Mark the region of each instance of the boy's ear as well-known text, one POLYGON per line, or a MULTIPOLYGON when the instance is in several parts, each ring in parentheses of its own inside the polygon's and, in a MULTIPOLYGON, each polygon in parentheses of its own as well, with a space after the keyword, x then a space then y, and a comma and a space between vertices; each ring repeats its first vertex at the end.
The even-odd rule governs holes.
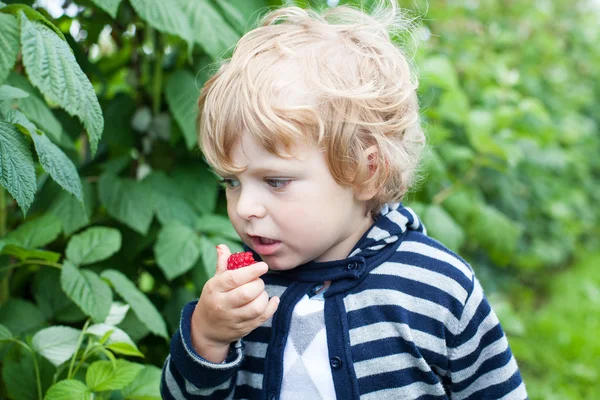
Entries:
MULTIPOLYGON (((357 200, 363 201, 367 201, 371 199, 375 196, 377 191, 374 185, 363 185, 355 187, 355 196, 357 200)), ((376 146, 372 145, 365 150, 364 154, 369 164, 368 166, 371 177, 377 168, 377 153, 378 151, 376 146)))

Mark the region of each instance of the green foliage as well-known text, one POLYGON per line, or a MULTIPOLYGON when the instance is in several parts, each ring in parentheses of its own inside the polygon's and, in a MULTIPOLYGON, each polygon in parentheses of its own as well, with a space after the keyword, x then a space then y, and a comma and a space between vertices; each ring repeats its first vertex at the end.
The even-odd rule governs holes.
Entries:
MULTIPOLYGON (((224 198, 217 180, 202 159, 196 140, 197 97, 208 76, 267 7, 284 4, 280 0, 83 0, 76 16, 51 17, 46 10, 7 0, 0 2, 0 324, 0 399, 159 399, 160 368, 168 352, 168 339, 177 328, 182 307, 197 296, 216 267, 215 244, 226 243, 233 252, 243 248, 225 213, 224 198)), ((597 397, 592 388, 597 376, 598 342, 585 333, 599 330, 596 322, 598 284, 592 262, 568 269, 576 250, 594 245, 599 223, 600 83, 597 12, 580 2, 555 1, 536 8, 525 3, 484 0, 468 6, 460 2, 430 2, 426 13, 417 2, 402 2, 423 20, 413 37, 420 42, 414 60, 418 68, 421 116, 431 147, 427 154, 425 180, 406 200, 422 217, 430 235, 465 257, 475 267, 509 336, 532 398, 584 399, 597 397)), ((327 7, 324 0, 284 2, 321 9, 327 7)), ((372 1, 340 1, 344 3, 370 5, 372 1)))

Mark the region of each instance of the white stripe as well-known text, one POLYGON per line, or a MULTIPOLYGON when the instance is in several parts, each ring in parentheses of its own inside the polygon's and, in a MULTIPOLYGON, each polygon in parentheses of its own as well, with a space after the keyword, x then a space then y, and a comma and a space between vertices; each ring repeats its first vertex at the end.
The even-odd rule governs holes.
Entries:
POLYGON ((478 279, 474 276, 473 288, 472 288, 470 296, 464 306, 461 317, 461 326, 466 327, 478 310, 480 305, 484 298, 483 290, 479 283, 478 279))
POLYGON ((265 358, 267 350, 268 344, 259 342, 244 341, 245 345, 245 349, 244 350, 245 356, 250 356, 260 358, 265 358))
POLYGON ((484 320, 480 323, 474 336, 466 342, 459 346, 454 348, 449 348, 450 359, 459 359, 465 356, 470 354, 478 348, 480 344, 482 337, 488 332, 499 324, 497 316, 491 311, 484 320))
POLYGON ((167 364, 165 368, 165 380, 167 388, 170 394, 177 400, 186 400, 182 393, 170 370, 170 362, 171 360, 169 355, 166 362, 167 364))
POLYGON ((452 296, 462 304, 466 301, 468 295, 466 290, 455 280, 445 275, 417 266, 407 264, 391 262, 385 262, 371 272, 373 274, 397 276, 426 284, 435 287, 444 291, 452 296))
POLYGON ((511 356, 511 360, 504 366, 491 371, 482 375, 469 386, 460 392, 455 393, 452 398, 459 399, 467 398, 472 394, 482 389, 505 382, 511 378, 518 369, 515 359, 511 356))
POLYGON ((369 232, 367 236, 367 238, 372 239, 378 241, 390 236, 390 233, 376 226, 373 226, 369 232))
POLYGON ((189 394, 196 395, 207 396, 212 395, 215 391, 219 390, 223 390, 229 388, 231 380, 231 378, 222 384, 218 386, 210 388, 201 389, 197 387, 188 381, 184 379, 185 383, 186 390, 189 394))
POLYGON ((401 214, 400 212, 396 211, 392 211, 385 215, 390 221, 391 221, 398 225, 402 232, 406 232, 406 225, 408 222, 408 218, 401 214))
POLYGON ((253 388, 261 390, 263 381, 263 374, 247 372, 242 370, 238 372, 236 382, 236 386, 247 385, 253 388))
POLYGON ((452 378, 453 382, 457 383, 465 380, 473 376, 477 371, 482 364, 487 360, 495 356, 504 352, 508 347, 508 342, 504 336, 499 339, 491 344, 485 347, 481 352, 477 360, 473 364, 466 368, 462 370, 453 373, 452 378))
POLYGON ((409 212, 413 218, 414 223, 409 226, 415 230, 417 230, 418 229, 420 225, 420 221, 415 212, 409 207, 405 207, 405 210, 409 212))
POLYGON ((429 372, 430 370, 429 366, 423 358, 416 358, 406 352, 401 354, 394 354, 387 356, 374 358, 354 363, 354 366, 357 378, 361 378, 373 375, 382 374, 388 372, 397 371, 409 368, 416 367, 423 371, 429 372))
POLYGON ((379 289, 365 290, 359 293, 349 295, 344 298, 345 305, 348 312, 372 306, 381 306, 388 305, 399 306, 409 311, 435 319, 444 324, 453 335, 457 334, 456 328, 458 325, 458 320, 448 309, 432 301, 412 296, 395 290, 379 289))
POLYGON ((281 297, 287 288, 286 286, 274 285, 270 284, 266 284, 265 286, 265 290, 268 294, 270 298, 276 296, 281 297))
POLYGON ((422 382, 415 382, 407 386, 380 390, 359 396, 361 400, 413 400, 424 395, 443 396, 445 392, 441 384, 429 384, 422 382))
POLYGON ((429 246, 423 243, 411 241, 403 241, 397 250, 416 253, 445 262, 453 266, 463 273, 471 281, 473 274, 469 267, 460 260, 450 254, 431 246, 429 246))
POLYGON ((417 330, 412 330, 408 325, 403 323, 380 322, 352 329, 349 332, 351 346, 373 341, 389 338, 401 337, 405 340, 414 342, 419 347, 434 352, 447 358, 447 349, 445 340, 428 333, 417 330))
POLYGON ((497 400, 524 400, 527 398, 527 394, 525 386, 526 385, 522 382, 518 387, 506 395, 499 399, 497 400))

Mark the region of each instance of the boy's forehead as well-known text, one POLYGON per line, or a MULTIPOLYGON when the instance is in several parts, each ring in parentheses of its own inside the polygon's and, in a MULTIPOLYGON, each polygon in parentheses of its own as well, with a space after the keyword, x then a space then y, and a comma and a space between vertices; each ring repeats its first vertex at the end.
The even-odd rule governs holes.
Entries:
POLYGON ((312 146, 301 142, 294 143, 290 149, 286 149, 282 142, 277 144, 277 153, 282 154, 283 158, 270 152, 259 143, 255 141, 250 133, 244 131, 239 138, 234 143, 231 149, 230 155, 233 162, 237 165, 254 169, 279 169, 289 167, 297 166, 309 159, 312 151, 312 146))

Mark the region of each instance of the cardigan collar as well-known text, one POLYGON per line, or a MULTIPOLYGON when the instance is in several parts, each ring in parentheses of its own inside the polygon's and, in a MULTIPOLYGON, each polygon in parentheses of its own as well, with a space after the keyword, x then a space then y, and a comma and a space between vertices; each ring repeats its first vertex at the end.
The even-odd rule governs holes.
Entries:
MULTIPOLYGON (((316 282, 344 280, 358 280, 373 268, 390 257, 391 253, 395 251, 403 234, 408 230, 412 230, 426 233, 425 228, 415 213, 409 208, 405 207, 400 203, 388 203, 381 208, 373 224, 357 242, 347 258, 337 260, 322 262, 313 261, 300 265, 293 269, 284 271, 272 271, 272 273, 293 281, 308 282, 316 282)), ((245 251, 252 251, 255 259, 260 260, 260 256, 244 244, 245 251)))

